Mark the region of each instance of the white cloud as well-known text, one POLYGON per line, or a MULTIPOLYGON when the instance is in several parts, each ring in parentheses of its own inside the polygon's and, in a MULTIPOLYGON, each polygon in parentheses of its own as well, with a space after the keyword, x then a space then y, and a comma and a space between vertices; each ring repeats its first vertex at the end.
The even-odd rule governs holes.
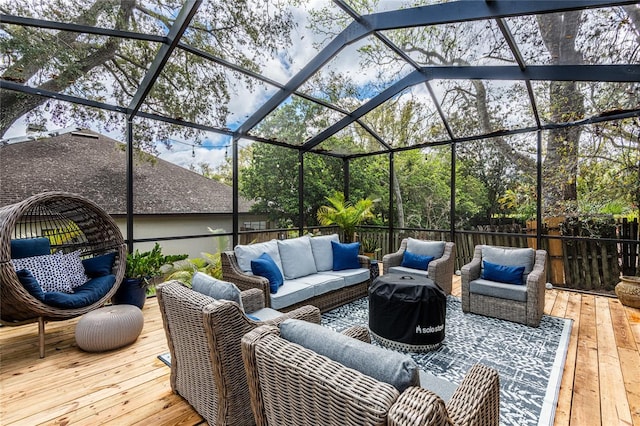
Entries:
POLYGON ((162 144, 157 144, 157 148, 160 153, 158 157, 164 160, 188 169, 194 166, 196 171, 199 171, 199 164, 204 163, 208 163, 212 169, 224 163, 226 155, 231 155, 231 147, 225 147, 226 143, 222 140, 215 141, 207 140, 200 146, 192 146, 181 143, 174 143, 170 151, 162 144))

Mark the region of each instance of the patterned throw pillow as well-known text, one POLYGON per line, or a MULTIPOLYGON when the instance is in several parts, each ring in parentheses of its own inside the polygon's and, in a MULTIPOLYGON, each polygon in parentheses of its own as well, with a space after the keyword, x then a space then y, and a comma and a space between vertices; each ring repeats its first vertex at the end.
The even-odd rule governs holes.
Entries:
POLYGON ((74 289, 86 283, 88 280, 82 261, 80 257, 80 250, 69 253, 62 255, 66 258, 68 279, 71 286, 74 289))
POLYGON ((45 292, 58 291, 69 293, 73 292, 67 273, 68 266, 68 262, 65 256, 58 254, 46 255, 30 257, 19 259, 11 259, 16 271, 23 269, 28 269, 40 284, 42 288, 45 292))

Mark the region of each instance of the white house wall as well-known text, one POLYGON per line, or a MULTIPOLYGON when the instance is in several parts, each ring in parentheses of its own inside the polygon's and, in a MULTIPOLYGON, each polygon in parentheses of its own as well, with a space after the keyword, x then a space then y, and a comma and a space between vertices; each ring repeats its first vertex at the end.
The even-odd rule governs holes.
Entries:
MULTIPOLYGON (((176 238, 185 236, 204 235, 209 234, 208 227, 213 230, 223 229, 225 233, 232 233, 232 215, 210 215, 164 216, 134 216, 134 240, 145 239, 176 238)), ((214 253, 218 252, 218 239, 211 233, 210 236, 194 238, 159 241, 164 254, 187 254, 191 257, 201 257, 201 252, 214 253)), ((135 243, 134 248, 143 251, 153 249, 155 241, 142 243, 135 243)), ((126 217, 116 217, 115 221, 126 239, 126 217)), ((253 216, 241 216, 241 222, 245 220, 259 220, 253 216)), ((231 249, 231 239, 230 235, 227 239, 227 245, 225 249, 231 249)))

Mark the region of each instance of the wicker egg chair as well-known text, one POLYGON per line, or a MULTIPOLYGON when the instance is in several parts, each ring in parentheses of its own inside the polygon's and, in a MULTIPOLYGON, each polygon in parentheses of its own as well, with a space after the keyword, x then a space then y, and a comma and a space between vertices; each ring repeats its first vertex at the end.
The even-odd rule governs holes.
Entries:
POLYGON ((110 216, 96 204, 81 196, 63 192, 47 192, 32 196, 20 202, 0 208, 0 323, 7 325, 18 325, 38 321, 39 327, 40 358, 44 357, 44 325, 46 321, 60 321, 80 316, 105 304, 116 291, 124 276, 126 264, 126 246, 119 228, 110 216), (115 252, 115 259, 112 271, 116 278, 114 284, 106 294, 95 303, 78 308, 63 309, 47 305, 30 294, 23 286, 18 278, 11 260, 11 240, 24 239, 38 237, 46 237, 50 240, 52 253, 61 251, 66 254, 80 249, 82 259, 115 252))

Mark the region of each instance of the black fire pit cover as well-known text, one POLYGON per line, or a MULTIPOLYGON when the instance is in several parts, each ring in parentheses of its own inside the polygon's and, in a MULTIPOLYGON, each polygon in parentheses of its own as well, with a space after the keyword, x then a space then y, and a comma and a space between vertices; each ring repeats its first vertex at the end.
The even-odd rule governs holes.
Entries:
POLYGON ((391 273, 381 276, 375 279, 369 290, 369 327, 374 336, 380 338, 382 344, 393 345, 383 340, 410 345, 406 347, 398 346, 404 350, 429 350, 434 349, 443 341, 445 334, 446 296, 442 289, 430 279, 391 273))

